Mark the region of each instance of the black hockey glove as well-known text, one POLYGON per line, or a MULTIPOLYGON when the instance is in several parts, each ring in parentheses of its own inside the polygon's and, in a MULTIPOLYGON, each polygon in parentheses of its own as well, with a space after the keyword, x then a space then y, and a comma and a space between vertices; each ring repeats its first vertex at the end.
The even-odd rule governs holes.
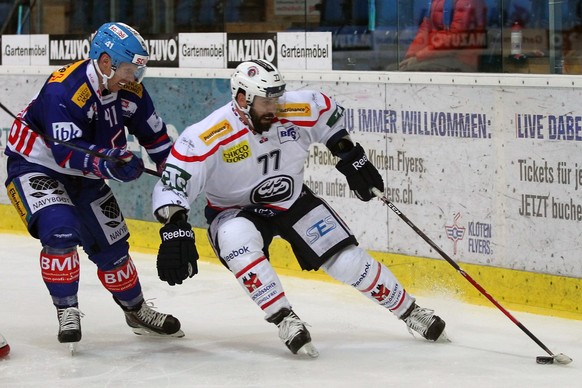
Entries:
POLYGON ((384 192, 384 183, 382 177, 376 168, 368 159, 364 150, 358 142, 336 165, 336 168, 346 177, 350 190, 353 190, 358 198, 363 201, 369 201, 376 196, 370 191, 374 187, 384 192))
POLYGON ((194 234, 190 224, 184 219, 179 219, 176 221, 171 221, 160 229, 160 236, 162 241, 159 248, 157 259, 157 265, 158 275, 161 280, 167 282, 171 286, 178 284, 182 284, 182 281, 188 277, 192 277, 198 272, 197 261, 199 257, 195 244, 194 234))

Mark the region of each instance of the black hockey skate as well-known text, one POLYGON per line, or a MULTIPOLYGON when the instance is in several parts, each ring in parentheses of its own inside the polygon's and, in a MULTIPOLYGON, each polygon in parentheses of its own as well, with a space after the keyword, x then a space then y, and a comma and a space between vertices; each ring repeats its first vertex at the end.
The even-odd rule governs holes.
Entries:
POLYGON ((184 337, 184 332, 180 329, 181 325, 179 320, 171 315, 157 312, 152 309, 153 304, 143 301, 133 308, 128 308, 120 305, 124 311, 126 322, 132 329, 135 334, 158 337, 184 337))
POLYGON ((413 330, 420 334, 424 338, 431 341, 448 342, 449 340, 445 332, 444 331, 446 323, 438 316, 434 314, 434 310, 419 307, 416 303, 413 303, 409 309, 403 314, 401 318, 406 324, 409 332, 414 336, 413 330))
POLYGON ((297 315, 292 310, 284 308, 266 320, 278 326, 279 330, 279 337, 285 344, 293 354, 306 355, 315 359, 320 354, 311 342, 311 337, 309 332, 305 326, 305 322, 301 321, 297 315))
POLYGON ((84 314, 76 307, 68 307, 66 308, 57 308, 57 314, 59 323, 58 340, 61 343, 72 343, 79 342, 82 337, 80 319, 84 314))

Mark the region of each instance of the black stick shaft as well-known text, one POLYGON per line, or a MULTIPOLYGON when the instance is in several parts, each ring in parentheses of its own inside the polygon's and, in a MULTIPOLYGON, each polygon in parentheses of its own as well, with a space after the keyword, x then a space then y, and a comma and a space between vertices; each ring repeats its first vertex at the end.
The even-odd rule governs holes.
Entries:
POLYGON ((555 354, 548 349, 536 336, 521 323, 507 310, 498 302, 478 283, 468 274, 434 242, 423 232, 419 228, 376 188, 372 188, 372 192, 395 213, 425 241, 434 249, 458 272, 494 305, 501 311, 539 346, 551 356, 555 354))
MULTIPOLYGON (((67 142, 60 141, 53 137, 47 134, 42 133, 34 128, 33 128, 31 124, 24 121, 12 113, 5 105, 0 102, 0 108, 13 118, 29 128, 35 133, 42 137, 45 141, 49 141, 54 143, 58 143, 73 150, 83 152, 89 155, 97 157, 111 162, 124 164, 125 161, 110 156, 97 151, 88 149, 81 147, 75 145, 67 142)), ((156 171, 148 168, 144 168, 144 172, 157 177, 162 176, 156 171)))

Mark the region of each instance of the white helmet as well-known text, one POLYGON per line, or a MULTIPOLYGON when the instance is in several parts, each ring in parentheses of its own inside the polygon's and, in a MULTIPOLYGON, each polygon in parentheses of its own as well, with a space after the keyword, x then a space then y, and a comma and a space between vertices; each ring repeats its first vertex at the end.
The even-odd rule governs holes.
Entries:
POLYGON ((239 64, 231 78, 231 90, 233 99, 236 104, 236 97, 240 90, 245 92, 247 104, 250 108, 255 96, 259 96, 269 98, 275 98, 284 95, 286 85, 281 74, 275 66, 267 61, 258 59, 256 60, 246 61, 239 64))

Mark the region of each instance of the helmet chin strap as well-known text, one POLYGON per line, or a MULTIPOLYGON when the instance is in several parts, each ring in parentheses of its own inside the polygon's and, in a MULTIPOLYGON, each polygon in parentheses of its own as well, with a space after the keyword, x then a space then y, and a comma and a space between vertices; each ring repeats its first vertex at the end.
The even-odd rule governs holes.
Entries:
POLYGON ((92 60, 94 66, 99 75, 101 76, 102 80, 102 84, 105 90, 108 90, 108 81, 114 76, 115 72, 115 70, 111 69, 111 72, 109 76, 106 76, 101 70, 98 64, 98 60, 92 60))
POLYGON ((250 111, 250 104, 247 103, 247 108, 242 108, 238 103, 236 100, 233 100, 234 103, 236 108, 241 112, 242 112, 247 121, 247 123, 251 130, 255 131, 255 129, 251 118, 250 111))

